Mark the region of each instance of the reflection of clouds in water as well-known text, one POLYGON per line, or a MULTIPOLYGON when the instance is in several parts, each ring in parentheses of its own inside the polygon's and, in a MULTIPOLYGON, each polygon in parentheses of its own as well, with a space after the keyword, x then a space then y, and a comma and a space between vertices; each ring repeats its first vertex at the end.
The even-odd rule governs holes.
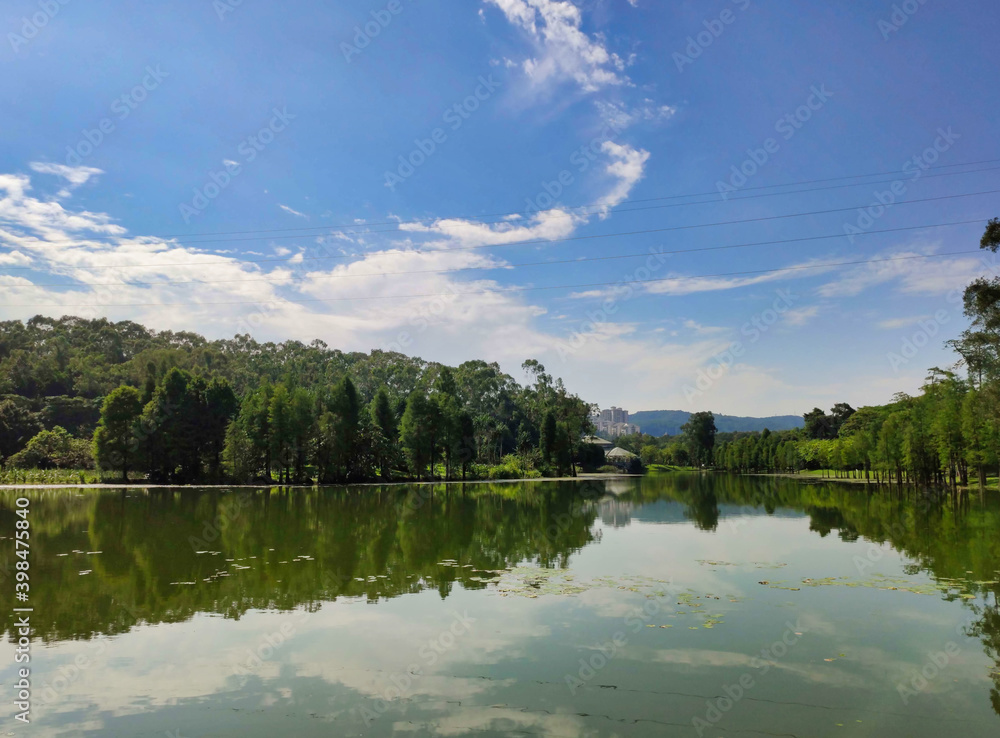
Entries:
MULTIPOLYGON (((718 651, 699 649, 661 649, 655 651, 655 659, 674 666, 684 666, 696 669, 713 668, 727 670, 726 674, 719 675, 721 679, 737 680, 740 673, 745 672, 755 675, 762 674, 765 661, 759 654, 747 654, 736 652, 718 651)), ((813 683, 842 688, 868 688, 875 686, 862 679, 854 672, 850 672, 826 665, 814 668, 792 663, 776 658, 771 658, 765 662, 770 668, 782 671, 813 683)))
MULTIPOLYGON (((815 705, 840 709, 900 707, 894 684, 925 664, 927 652, 941 649, 967 614, 958 603, 901 591, 826 586, 790 591, 762 586, 760 580, 797 588, 804 577, 858 579, 855 558, 869 550, 864 538, 856 544, 810 531, 817 491, 803 488, 803 512, 753 513, 710 532, 698 529, 689 516, 695 504, 654 495, 664 480, 646 479, 640 495, 582 501, 591 518, 564 503, 553 511, 542 487, 525 491, 528 502, 443 495, 417 519, 395 517, 390 506, 324 498, 319 520, 328 527, 351 516, 373 522, 362 534, 345 526, 318 543, 311 522, 271 502, 269 530, 250 520, 227 544, 238 561, 250 536, 266 532, 266 547, 293 538, 297 546, 281 560, 303 549, 318 558, 277 567, 255 560, 253 571, 235 571, 229 580, 163 593, 156 627, 143 625, 113 639, 101 657, 31 726, 32 736, 160 734, 160 727, 182 728, 181 735, 390 735, 394 732, 446 736, 522 732, 553 736, 659 735, 663 725, 628 723, 636 716, 703 711, 705 698, 691 699, 691 711, 678 693, 710 696, 745 673, 760 675, 753 661, 792 619, 808 636, 785 656, 768 660, 771 669, 750 699, 815 705), (536 560, 543 549, 579 584, 602 582, 573 596, 501 597, 490 587, 473 592, 449 580, 483 571, 463 568, 501 560, 513 566, 536 560), (243 605, 317 597, 318 567, 329 567, 340 556, 361 563, 348 583, 359 593, 370 579, 387 592, 376 605, 359 598, 327 602, 300 622, 296 612, 238 612, 240 620, 189 614, 240 593, 243 605), (718 628, 690 630, 700 617, 671 597, 655 600, 665 606, 649 623, 674 625, 672 629, 631 631, 624 621, 650 600, 627 588, 642 578, 671 580, 681 590, 724 597, 710 613, 726 613, 718 628), (562 676, 579 668, 578 659, 620 629, 628 634, 629 644, 584 691, 571 695, 562 676), (357 708, 375 704, 412 663, 425 671, 367 730, 357 708), (429 666, 419 652, 466 609, 478 622, 429 666), (296 634, 248 674, 234 676, 233 669, 288 619, 296 634), (605 519, 600 540, 563 524, 572 536, 548 534, 550 523, 567 520, 588 528, 595 510, 605 519), (476 522, 459 531, 456 510, 476 522), (690 614, 667 620, 668 607, 690 614)), ((920 713, 983 719, 989 682, 979 643, 968 640, 946 674, 920 695, 920 713)), ((115 518, 119 506, 88 505, 96 522, 65 515, 64 530, 86 531, 91 523, 109 542, 124 526, 138 544, 119 553, 118 569, 137 572, 151 550, 171 567, 198 566, 161 553, 143 528, 145 513, 115 518)), ((859 530, 879 535, 878 498, 840 500, 829 493, 821 499, 859 530)), ((57 640, 37 653, 39 674, 50 674, 96 642, 57 640)), ((927 540, 930 558, 947 542, 947 565, 982 569, 963 546, 977 535, 927 540)), ((111 575, 70 584, 130 594, 111 575)), ((937 725, 912 717, 903 730, 906 735, 932 736, 937 725)), ((0 644, 0 679, 7 680, 14 660, 11 644, 0 644)), ((54 592, 51 603, 85 601, 81 590, 54 592)), ((881 573, 898 575, 898 554, 878 560, 881 573)), ((612 484, 635 489, 633 480, 614 480, 612 484)), ((64 632, 80 623, 75 611, 64 632)))
POLYGON ((609 479, 604 484, 604 489, 608 494, 617 495, 622 495, 635 491, 637 483, 635 479, 609 479))
POLYGON ((527 713, 515 708, 502 706, 475 706, 458 710, 437 720, 434 726, 418 726, 408 723, 395 723, 394 732, 416 732, 429 729, 431 735, 446 736, 461 736, 488 731, 495 731, 502 734, 522 732, 564 738, 584 738, 601 734, 595 729, 586 727, 584 719, 576 715, 527 713))

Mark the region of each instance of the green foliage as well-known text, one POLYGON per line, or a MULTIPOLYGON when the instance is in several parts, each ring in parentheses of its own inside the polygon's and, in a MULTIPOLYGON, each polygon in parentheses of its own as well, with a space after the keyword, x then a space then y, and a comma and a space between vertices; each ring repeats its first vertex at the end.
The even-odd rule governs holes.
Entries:
POLYGON ((489 467, 487 477, 488 479, 493 480, 530 479, 543 477, 542 473, 528 464, 523 456, 515 454, 511 454, 504 457, 499 464, 489 467))
POLYGON ((396 461, 396 446, 395 442, 398 437, 397 420, 395 413, 392 407, 387 387, 380 387, 375 396, 370 407, 371 421, 374 433, 373 440, 373 450, 375 457, 375 461, 382 479, 387 480, 391 479, 393 466, 396 461))
POLYGON ((699 412, 693 414, 688 421, 682 428, 683 434, 690 459, 695 466, 711 464, 717 430, 715 424, 714 415, 710 412, 699 412))
POLYGON ((17 454, 38 431, 61 424, 80 437, 92 437, 101 468, 127 478, 137 474, 148 481, 177 484, 220 481, 345 482, 391 478, 396 473, 436 477, 442 463, 444 477, 467 476, 476 464, 503 465, 511 454, 527 458, 544 438, 550 465, 560 473, 573 474, 584 459, 579 439, 590 431, 591 406, 572 394, 536 360, 524 363, 531 385, 522 386, 493 363, 471 361, 452 368, 389 352, 345 353, 317 342, 260 343, 247 335, 211 342, 193 333, 156 332, 132 322, 37 317, 25 322, 0 322, 0 457, 17 454), (133 418, 136 393, 141 411, 133 418))
POLYGON ((51 430, 41 431, 30 440, 24 449, 8 458, 8 466, 17 469, 93 469, 94 462, 90 446, 85 440, 73 438, 65 429, 58 426, 51 430))
POLYGON ((415 474, 418 480, 423 478, 427 468, 433 461, 435 443, 434 426, 436 407, 420 392, 415 392, 409 397, 400 425, 400 439, 411 473, 415 474))
POLYGON ((137 431, 138 422, 142 409, 140 393, 135 388, 123 386, 114 390, 105 398, 101 410, 99 423, 93 439, 93 454, 98 468, 108 470, 120 470, 122 480, 127 481, 129 468, 138 452, 137 431))
POLYGON ((41 426, 27 407, 23 404, 10 399, 0 400, 0 460, 6 459, 21 450, 36 433, 41 430, 41 426))

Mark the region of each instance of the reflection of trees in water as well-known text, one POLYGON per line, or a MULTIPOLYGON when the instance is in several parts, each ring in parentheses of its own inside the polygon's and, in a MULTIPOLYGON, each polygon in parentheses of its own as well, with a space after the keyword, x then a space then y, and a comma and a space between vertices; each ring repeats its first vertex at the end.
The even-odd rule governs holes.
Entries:
MULTIPOLYGON (((571 555, 596 539, 591 529, 599 515, 608 525, 623 526, 647 503, 664 501, 682 504, 684 515, 703 531, 718 528, 721 505, 764 515, 802 512, 817 535, 890 544, 913 561, 910 574, 926 571, 935 577, 992 581, 1000 567, 1000 507, 995 500, 934 501, 899 493, 828 483, 805 484, 793 479, 701 474, 669 474, 619 482, 612 499, 605 482, 367 487, 356 489, 232 492, 213 490, 32 494, 31 597, 37 634, 49 640, 125 632, 137 622, 177 622, 203 611, 237 618, 250 609, 309 607, 340 597, 365 597, 371 601, 434 588, 445 598, 457 584, 469 589, 483 588, 486 572, 530 561, 548 567, 566 566, 571 555), (230 569, 230 576, 216 576, 220 569, 230 569), (252 568, 234 572, 234 564, 252 568)), ((1000 709, 1000 612, 997 605, 998 585, 971 585, 993 604, 965 603, 976 615, 968 634, 979 638, 998 667, 991 699, 1000 709)), ((14 530, 14 492, 0 493, 0 530, 14 530)), ((13 550, 0 550, 0 578, 13 572, 13 550)), ((5 633, 12 621, 9 607, 0 616, 5 633)))
POLYGON ((995 712, 1000 716, 1000 605, 998 601, 997 592, 994 588, 993 595, 993 603, 982 605, 973 604, 971 608, 979 619, 971 625, 967 632, 969 636, 979 638, 983 643, 987 655, 994 660, 996 664, 991 676, 993 683, 991 690, 991 703, 995 712))
MULTIPOLYGON (((364 597, 373 601, 432 588, 447 596, 457 582, 467 589, 485 588, 487 572, 529 561, 547 567, 566 567, 570 556, 594 539, 590 530, 597 515, 593 502, 581 498, 576 487, 555 482, 531 485, 461 485, 322 490, 266 491, 225 493, 215 490, 107 492, 37 499, 32 505, 31 595, 36 633, 45 641, 124 632, 137 622, 177 622, 203 611, 237 618, 250 609, 314 606, 337 597, 364 597)), ((0 525, 14 530, 14 495, 0 494, 0 525)), ((0 571, 6 564, 13 570, 13 553, 5 547, 0 556, 0 571)), ((13 625, 9 608, 0 617, 5 633, 13 625)))
MULTIPOLYGON (((925 571, 933 578, 971 580, 967 588, 980 596, 980 600, 963 602, 976 617, 967 634, 981 640, 988 656, 996 662, 991 697, 995 711, 1000 715, 1000 608, 997 603, 1000 592, 999 584, 975 584, 995 581, 1000 575, 1000 505, 997 500, 934 498, 921 493, 830 483, 807 483, 785 478, 703 474, 684 477, 673 475, 649 476, 630 494, 619 499, 634 502, 669 499, 685 504, 685 512, 701 529, 714 530, 713 510, 717 512, 719 504, 740 506, 742 510, 758 510, 762 516, 783 509, 798 510, 809 516, 810 530, 824 537, 835 531, 842 540, 852 542, 863 538, 876 544, 888 544, 916 562, 905 569, 910 576, 925 571), (993 604, 976 604, 984 600, 993 604)), ((955 594, 943 596, 954 601, 955 594)))

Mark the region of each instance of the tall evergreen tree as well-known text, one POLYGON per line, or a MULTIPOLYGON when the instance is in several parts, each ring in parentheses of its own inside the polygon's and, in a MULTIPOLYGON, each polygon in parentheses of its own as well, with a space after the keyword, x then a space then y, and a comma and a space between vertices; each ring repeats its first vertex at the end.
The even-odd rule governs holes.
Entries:
POLYGON ((120 469, 122 481, 127 483, 129 470, 133 463, 139 449, 136 434, 138 421, 142 411, 139 392, 134 388, 127 386, 121 386, 110 393, 102 404, 100 420, 93 439, 93 450, 95 461, 100 469, 120 469))

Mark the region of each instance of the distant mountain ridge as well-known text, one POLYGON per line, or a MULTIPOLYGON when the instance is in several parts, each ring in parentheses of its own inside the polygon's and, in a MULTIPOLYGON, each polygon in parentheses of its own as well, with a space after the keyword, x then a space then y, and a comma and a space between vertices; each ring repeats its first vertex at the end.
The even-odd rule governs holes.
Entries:
MULTIPOLYGON (((718 432, 753 431, 761 431, 766 428, 773 431, 794 429, 803 427, 804 423, 802 416, 788 415, 764 417, 749 417, 731 416, 715 414, 715 422, 718 432)), ((681 434, 681 428, 688 420, 691 414, 687 411, 665 410, 663 411, 641 411, 630 414, 629 421, 640 426, 642 432, 654 436, 681 434)))

